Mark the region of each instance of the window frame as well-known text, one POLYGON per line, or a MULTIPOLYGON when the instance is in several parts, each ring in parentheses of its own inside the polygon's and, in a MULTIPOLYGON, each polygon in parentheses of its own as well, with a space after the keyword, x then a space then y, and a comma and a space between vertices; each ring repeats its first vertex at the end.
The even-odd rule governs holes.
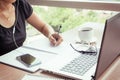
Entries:
POLYGON ((120 11, 120 2, 116 1, 87 1, 73 0, 27 0, 33 5, 47 6, 58 7, 73 8, 86 9, 101 10, 116 11, 120 11))

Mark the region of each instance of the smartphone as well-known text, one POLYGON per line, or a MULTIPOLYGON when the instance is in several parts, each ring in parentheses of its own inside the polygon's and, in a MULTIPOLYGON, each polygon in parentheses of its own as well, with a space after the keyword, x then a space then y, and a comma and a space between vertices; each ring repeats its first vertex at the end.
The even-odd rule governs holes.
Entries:
POLYGON ((16 59, 23 64, 28 67, 36 66, 37 65, 41 64, 41 61, 32 55, 30 54, 22 54, 24 55, 17 56, 16 59))

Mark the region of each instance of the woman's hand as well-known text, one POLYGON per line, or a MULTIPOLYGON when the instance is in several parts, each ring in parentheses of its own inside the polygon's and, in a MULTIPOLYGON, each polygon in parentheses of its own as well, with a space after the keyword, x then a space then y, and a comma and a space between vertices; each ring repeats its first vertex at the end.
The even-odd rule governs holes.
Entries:
POLYGON ((49 39, 50 41, 52 46, 58 46, 63 40, 61 36, 57 33, 55 33, 51 35, 50 34, 49 39))

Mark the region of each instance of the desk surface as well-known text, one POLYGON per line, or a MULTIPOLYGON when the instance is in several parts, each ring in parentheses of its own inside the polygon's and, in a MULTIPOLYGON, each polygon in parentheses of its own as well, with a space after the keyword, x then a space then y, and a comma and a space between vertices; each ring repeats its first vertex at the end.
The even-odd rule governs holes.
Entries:
POLYGON ((112 66, 108 66, 110 67, 103 73, 99 79, 100 80, 120 80, 120 56, 110 65, 112 66))
MULTIPOLYGON (((51 74, 46 73, 42 73, 39 71, 38 71, 34 73, 29 73, 22 70, 20 70, 10 66, 2 64, 0 64, 0 80, 21 80, 25 74, 32 74, 45 76, 50 77, 59 78, 63 78, 63 77, 51 74)), ((113 63, 103 74, 100 78, 99 80, 120 80, 120 68, 119 70, 120 66, 120 57, 118 57, 113 63)))
POLYGON ((56 78, 54 79, 58 78, 56 79, 62 79, 66 77, 64 77, 59 75, 49 74, 51 73, 41 72, 40 70, 34 73, 29 73, 23 70, 18 69, 4 64, 0 63, 0 80, 20 80, 27 74, 37 75, 45 77, 49 78, 47 77, 52 78, 56 78))
MULTIPOLYGON (((12 67, 11 67, 7 65, 1 64, 0 62, 0 80, 21 80, 24 75, 27 74, 35 74, 44 76, 51 77, 63 78, 63 77, 51 74, 45 73, 38 71, 34 73, 29 73, 19 69, 12 67)), ((113 64, 104 72, 106 73, 103 73, 103 74, 100 78, 99 80, 120 80, 120 73, 119 75, 120 71, 120 68, 119 70, 120 66, 120 57, 118 58, 117 58, 113 64)), ((97 33, 99 33, 94 35, 99 36, 98 39, 99 41, 96 42, 99 43, 100 43, 101 39, 101 37, 99 35, 101 34, 102 29, 103 30, 102 28, 100 32, 100 29, 98 29, 102 27, 98 27, 102 25, 97 24, 93 24, 92 22, 92 26, 91 23, 88 23, 82 26, 90 26, 91 25, 93 28, 95 25, 96 31, 97 33), (97 25, 98 28, 96 28, 97 25)), ((65 39, 65 40, 69 41, 67 40, 72 40, 71 37, 72 36, 76 35, 74 34, 72 34, 69 38, 68 36, 66 40, 66 37, 64 37, 65 39)), ((64 35, 65 36, 67 36, 70 32, 71 34, 71 31, 67 31, 69 32, 65 32, 64 35)), ((78 29, 77 27, 74 31, 75 34, 77 29, 78 29)))
POLYGON ((0 64, 0 80, 18 80, 22 79, 22 78, 27 72, 14 68, 3 64, 0 64))

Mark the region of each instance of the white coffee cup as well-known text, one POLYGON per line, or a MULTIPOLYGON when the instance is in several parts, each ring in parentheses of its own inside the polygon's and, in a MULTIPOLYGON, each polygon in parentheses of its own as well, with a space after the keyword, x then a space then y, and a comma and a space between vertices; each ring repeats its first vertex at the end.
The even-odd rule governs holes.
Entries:
POLYGON ((93 28, 89 27, 81 27, 80 29, 79 27, 78 34, 79 37, 81 42, 91 42, 92 41, 94 36, 94 32, 93 28))

